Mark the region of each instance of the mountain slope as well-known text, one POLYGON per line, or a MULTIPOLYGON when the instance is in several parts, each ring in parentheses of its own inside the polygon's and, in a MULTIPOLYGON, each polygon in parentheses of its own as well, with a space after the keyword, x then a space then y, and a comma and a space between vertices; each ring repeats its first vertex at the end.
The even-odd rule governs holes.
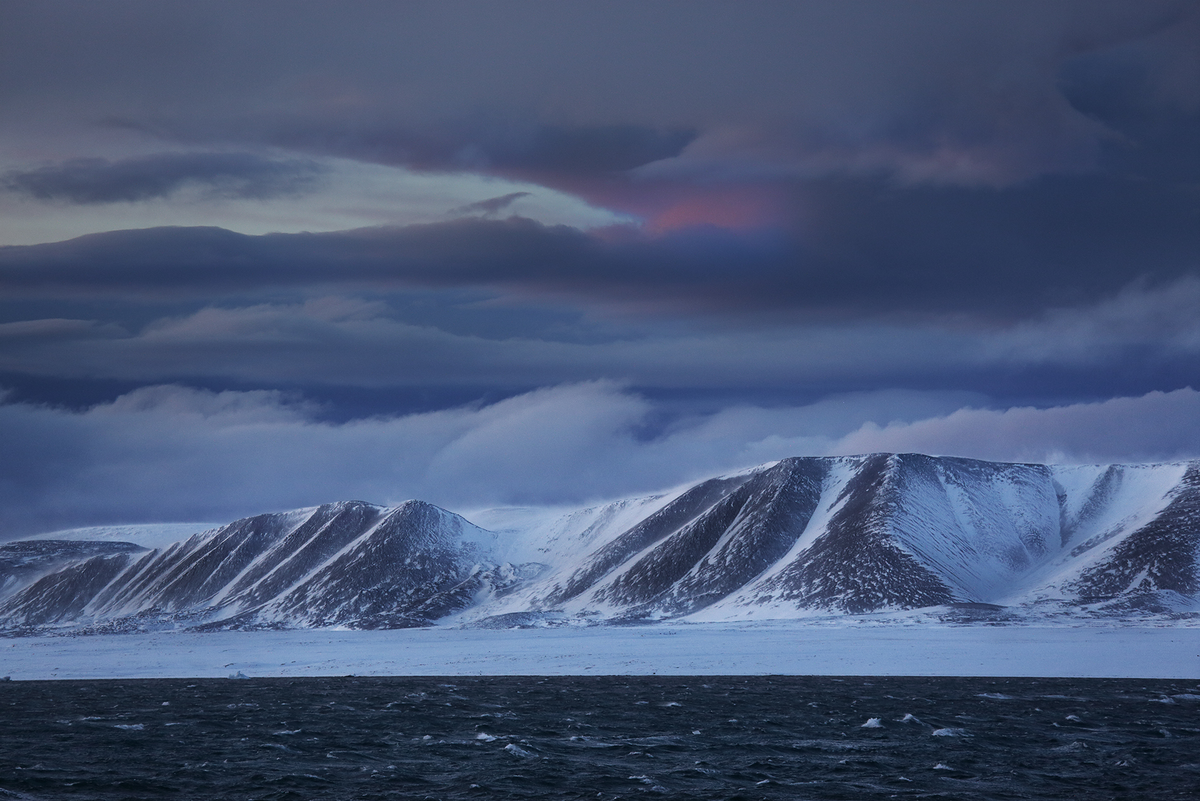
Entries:
POLYGON ((89 541, 39 539, 4 543, 0 543, 0 600, 13 594, 42 576, 70 563, 95 556, 136 553, 147 549, 134 543, 117 541, 89 541))
POLYGON ((337 503, 298 512, 256 516, 139 556, 122 555, 85 558, 46 575, 0 603, 0 614, 10 627, 111 621, 181 621, 211 627, 310 626, 399 627, 422 625, 467 605, 479 590, 508 583, 517 570, 486 561, 493 535, 457 516, 417 500, 389 510, 360 502, 337 503))

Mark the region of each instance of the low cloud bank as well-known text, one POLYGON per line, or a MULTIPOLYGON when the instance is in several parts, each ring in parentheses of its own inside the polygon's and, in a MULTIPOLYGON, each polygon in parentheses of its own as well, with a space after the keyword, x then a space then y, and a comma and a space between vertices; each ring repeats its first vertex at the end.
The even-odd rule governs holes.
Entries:
POLYGON ((378 417, 337 424, 316 421, 306 403, 273 391, 211 393, 177 386, 147 387, 81 413, 15 402, 0 405, 0 437, 7 445, 0 471, 0 540, 75 525, 123 522, 230 519, 243 515, 353 498, 389 503, 417 497, 457 510, 488 505, 573 503, 656 490, 724 471, 789 456, 908 451, 1012 461, 1105 462, 1156 461, 1200 457, 1200 392, 1190 389, 1050 408, 983 409, 963 405, 963 395, 890 391, 835 397, 808 406, 773 408, 741 406, 680 420, 650 435, 656 404, 614 383, 591 382, 542 389, 496 403, 397 417, 378 417))

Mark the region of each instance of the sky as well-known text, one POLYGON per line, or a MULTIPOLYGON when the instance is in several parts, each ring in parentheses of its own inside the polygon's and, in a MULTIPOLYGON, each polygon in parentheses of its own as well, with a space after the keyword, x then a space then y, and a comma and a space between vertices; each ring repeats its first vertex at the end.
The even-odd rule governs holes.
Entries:
POLYGON ((1121 1, 575 2, 16 2, 0 3, 0 540, 67 527, 132 522, 213 521, 352 498, 390 504, 417 497, 458 511, 509 504, 573 505, 646 492, 788 456, 908 451, 1009 461, 1132 462, 1200 458, 1200 2, 1172 0, 1121 1))

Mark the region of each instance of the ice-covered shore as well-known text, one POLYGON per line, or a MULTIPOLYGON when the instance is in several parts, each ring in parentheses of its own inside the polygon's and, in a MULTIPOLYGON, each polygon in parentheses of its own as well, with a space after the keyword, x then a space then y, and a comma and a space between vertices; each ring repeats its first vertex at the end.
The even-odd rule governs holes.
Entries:
POLYGON ((369 631, 332 630, 187 632, 65 637, 26 637, 0 640, 0 674, 20 680, 177 677, 376 675, 756 675, 909 675, 1200 678, 1200 628, 1172 626, 937 626, 872 623, 841 625, 779 621, 735 624, 662 624, 650 626, 501 630, 440 628, 369 631))

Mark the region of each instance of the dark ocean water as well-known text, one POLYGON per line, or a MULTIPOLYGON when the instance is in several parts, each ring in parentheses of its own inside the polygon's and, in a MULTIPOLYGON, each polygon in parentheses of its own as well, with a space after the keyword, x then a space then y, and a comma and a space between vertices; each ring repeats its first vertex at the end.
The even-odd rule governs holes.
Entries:
POLYGON ((1200 683, 1193 681, 1023 679, 807 677, 346 678, 291 679, 0 682, 0 799, 566 799, 627 798, 752 799, 1200 799, 1200 683))

